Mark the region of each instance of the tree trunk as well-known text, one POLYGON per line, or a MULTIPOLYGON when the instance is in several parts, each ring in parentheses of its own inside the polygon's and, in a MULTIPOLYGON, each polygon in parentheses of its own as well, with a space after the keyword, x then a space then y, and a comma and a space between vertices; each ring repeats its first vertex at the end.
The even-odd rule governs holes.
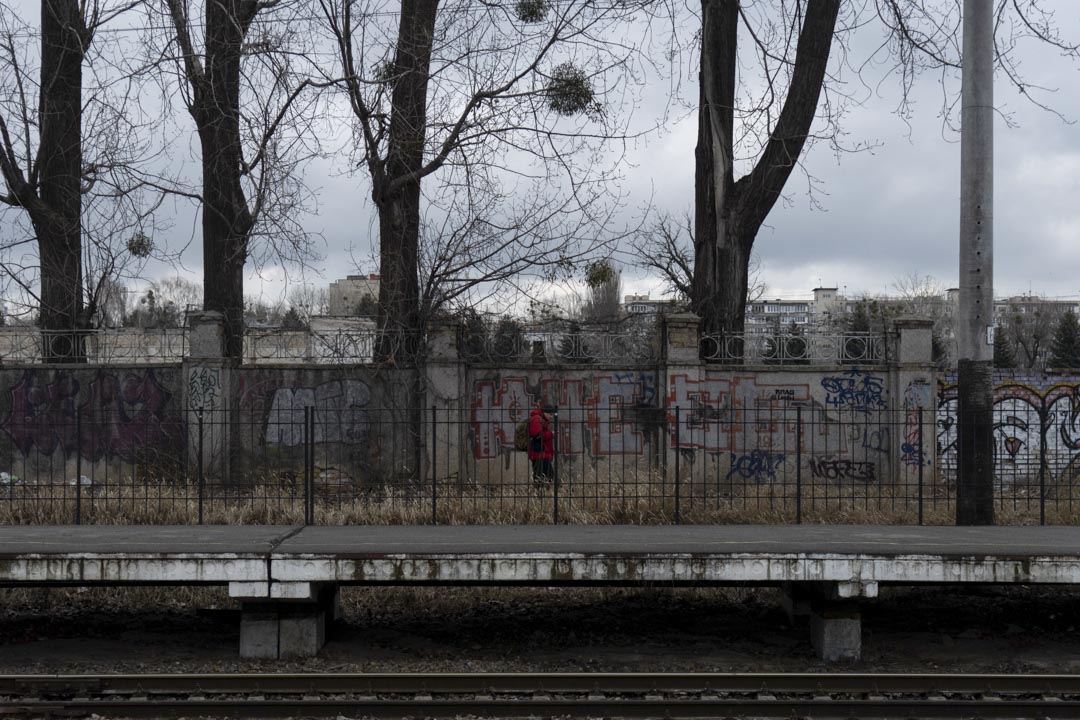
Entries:
POLYGON ((738 3, 724 0, 702 0, 702 48, 699 81, 699 131, 696 149, 695 188, 695 257, 692 300, 693 309, 702 319, 702 332, 708 334, 741 331, 748 270, 749 250, 743 255, 738 236, 731 231, 733 204, 730 200, 734 189, 733 160, 733 130, 737 53, 738 3))
POLYGON ((206 4, 206 55, 205 74, 201 89, 196 93, 195 118, 202 148, 203 197, 204 310, 221 312, 224 317, 224 357, 237 360, 243 357, 244 320, 243 316, 244 274, 249 238, 254 222, 241 182, 243 165, 240 129, 240 67, 244 39, 257 10, 254 0, 220 0, 206 4))
POLYGON ((380 263, 379 328, 381 332, 377 350, 377 359, 415 363, 419 349, 418 336, 424 319, 420 311, 419 279, 420 183, 419 172, 423 166, 425 135, 427 120, 427 90, 438 0, 404 0, 401 9, 397 51, 394 66, 389 139, 384 171, 373 178, 373 198, 379 212, 380 232, 380 263))
POLYGON ((421 323, 419 303, 418 262, 420 191, 419 183, 407 185, 393 197, 384 197, 378 205, 380 244, 379 326, 380 334, 376 355, 379 360, 414 364, 419 346, 415 339, 421 323))
POLYGON ((774 88, 785 100, 758 161, 750 173, 734 182, 733 130, 738 65, 737 46, 739 19, 738 0, 702 0, 702 38, 698 143, 696 151, 695 192, 696 205, 695 260, 692 305, 702 319, 702 331, 707 334, 740 333, 744 328, 750 255, 755 237, 780 194, 801 154, 814 119, 828 61, 840 0, 816 0, 806 4, 789 88, 774 88))
POLYGON ((40 325, 43 332, 43 358, 45 362, 85 362, 83 331, 87 325, 83 310, 83 287, 81 241, 81 134, 82 104, 81 83, 84 48, 89 42, 78 0, 43 0, 41 7, 42 29, 42 56, 40 102, 40 132, 38 197, 41 205, 31 208, 30 216, 38 241, 41 272, 40 325))

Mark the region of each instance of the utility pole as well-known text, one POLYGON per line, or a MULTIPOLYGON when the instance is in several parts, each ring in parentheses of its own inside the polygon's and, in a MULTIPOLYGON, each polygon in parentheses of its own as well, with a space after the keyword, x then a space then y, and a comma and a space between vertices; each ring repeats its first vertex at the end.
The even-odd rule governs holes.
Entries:
POLYGON ((959 266, 960 295, 959 304, 957 525, 992 525, 994 521, 993 502, 993 333, 994 315, 993 292, 993 0, 964 0, 962 75, 961 162, 961 204, 959 266))

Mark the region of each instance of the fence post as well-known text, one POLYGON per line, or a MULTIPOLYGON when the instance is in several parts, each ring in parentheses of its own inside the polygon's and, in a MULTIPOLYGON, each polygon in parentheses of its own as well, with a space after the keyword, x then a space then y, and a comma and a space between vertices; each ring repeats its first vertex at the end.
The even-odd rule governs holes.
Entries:
POLYGON ((1040 465, 1039 472, 1040 494, 1040 525, 1046 525, 1046 487, 1045 480, 1047 463, 1046 458, 1046 431, 1047 424, 1041 421, 1040 436, 1040 465))
POLYGON ((75 419, 76 437, 76 473, 75 477, 76 485, 76 494, 75 525, 81 524, 81 500, 82 474, 81 470, 82 452, 81 413, 81 408, 77 406, 75 419))
POLYGON ((801 474, 802 444, 802 405, 796 405, 796 420, 797 424, 796 431, 796 523, 801 525, 801 492, 802 478, 801 474))
POLYGON ((923 444, 923 435, 924 407, 918 406, 918 434, 917 438, 918 444, 918 524, 923 526, 924 520, 924 472, 925 456, 923 444))
POLYGON ((681 424, 681 408, 676 405, 675 412, 675 467, 674 490, 674 524, 680 524, 680 502, 681 496, 680 469, 681 424))
POLYGON ((302 442, 303 448, 303 496, 304 524, 309 526, 311 514, 311 496, 310 492, 311 484, 311 468, 310 457, 311 453, 310 432, 310 418, 311 410, 310 406, 304 406, 302 442))
POLYGON ((558 516, 559 508, 559 464, 558 460, 559 456, 559 416, 557 408, 554 413, 553 452, 553 524, 557 525, 559 522, 558 516))
POLYGON ((315 441, 316 429, 316 423, 315 406, 309 407, 309 448, 308 452, 309 458, 309 515, 307 524, 311 525, 315 525, 316 505, 316 477, 315 472, 316 468, 315 459, 316 439, 315 441))
POLYGON ((316 423, 315 406, 310 407, 310 427, 309 431, 310 447, 309 453, 310 461, 310 509, 309 524, 314 525, 316 521, 316 502, 317 498, 316 489, 316 477, 315 473, 316 467, 315 460, 316 438, 316 423))
POLYGON ((197 469, 198 487, 198 524, 203 525, 204 501, 204 429, 203 408, 199 407, 196 412, 198 431, 198 465, 197 469))
POLYGON ((433 403, 431 407, 432 418, 431 419, 431 428, 432 432, 431 439, 432 447, 431 456, 432 476, 431 474, 432 485, 431 521, 433 525, 437 524, 437 434, 436 405, 433 403))

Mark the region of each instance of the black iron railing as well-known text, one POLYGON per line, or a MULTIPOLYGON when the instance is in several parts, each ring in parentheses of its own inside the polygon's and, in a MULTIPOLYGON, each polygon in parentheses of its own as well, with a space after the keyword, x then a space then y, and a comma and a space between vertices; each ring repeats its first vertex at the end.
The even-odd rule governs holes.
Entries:
MULTIPOLYGON (((374 408, 344 404, 275 406, 269 409, 219 403, 206 409, 139 403, 69 408, 70 413, 35 415, 14 407, 0 426, 0 523, 614 523, 793 522, 952 523, 955 512, 955 410, 912 407, 899 411, 823 407, 813 403, 760 407, 589 405, 559 408, 551 420, 554 451, 551 476, 537 476, 527 453, 514 448, 515 429, 527 418, 529 408, 481 408, 455 404, 406 409, 374 408)), ((996 418, 994 494, 1000 523, 1075 523, 1080 510, 1078 449, 1050 431, 1019 427, 1005 407, 996 418)))

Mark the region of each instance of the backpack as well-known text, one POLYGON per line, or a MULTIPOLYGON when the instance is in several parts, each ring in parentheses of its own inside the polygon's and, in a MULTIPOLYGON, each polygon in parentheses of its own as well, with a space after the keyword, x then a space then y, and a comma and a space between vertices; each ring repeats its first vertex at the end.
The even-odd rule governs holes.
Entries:
POLYGON ((528 420, 518 423, 515 428, 514 439, 514 448, 518 451, 527 451, 529 446, 528 420))

